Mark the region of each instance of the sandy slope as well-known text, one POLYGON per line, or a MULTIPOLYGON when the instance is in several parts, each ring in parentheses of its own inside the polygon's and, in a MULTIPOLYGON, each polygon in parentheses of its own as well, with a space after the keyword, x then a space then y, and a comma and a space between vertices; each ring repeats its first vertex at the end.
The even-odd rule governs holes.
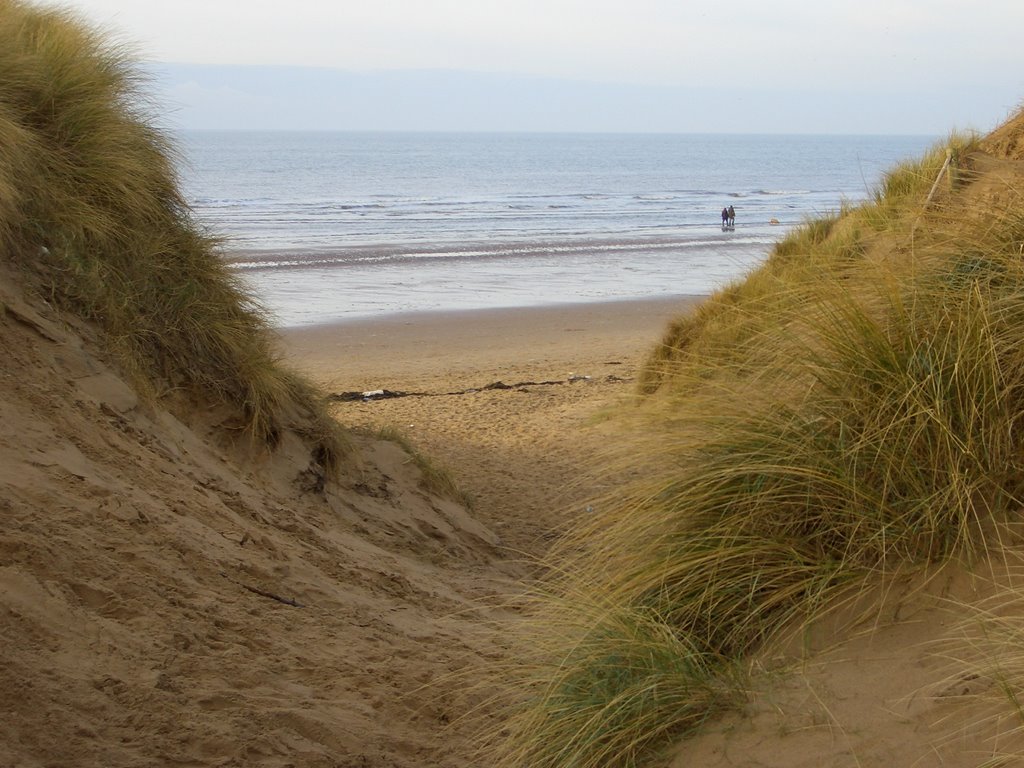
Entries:
POLYGON ((1019 764, 1017 757, 1001 762, 1006 754, 1021 754, 1020 720, 1004 696, 992 654, 998 643, 986 642, 975 606, 997 611, 1021 608, 1005 604, 1006 589, 1022 589, 1020 561, 978 563, 972 570, 953 563, 928 573, 890 577, 837 607, 833 616, 811 628, 803 628, 755 660, 746 709, 711 720, 694 736, 679 744, 670 768, 698 765, 714 768, 811 768, 826 766, 857 768, 895 766, 970 768, 1019 764))
POLYGON ((317 492, 304 474, 310 459, 296 438, 274 456, 249 457, 216 444, 215 414, 196 414, 196 423, 187 426, 167 412, 140 404, 133 392, 95 355, 79 333, 25 303, 8 274, 0 283, 0 394, 0 682, 4 712, 0 725, 0 766, 252 765, 413 766, 462 763, 451 751, 460 731, 444 732, 466 707, 456 699, 466 682, 451 676, 478 658, 500 652, 475 629, 493 613, 484 604, 511 571, 495 546, 497 537, 458 506, 420 491, 416 471, 394 445, 362 440, 362 462, 339 487, 317 492))
MULTIPOLYGON (((517 580, 529 573, 521 553, 538 554, 565 516, 558 494, 589 458, 573 441, 599 403, 628 392, 624 381, 596 380, 613 372, 629 379, 646 343, 679 304, 657 306, 628 327, 630 355, 623 359, 623 330, 612 331, 566 325, 539 361, 484 333, 469 369, 448 367, 434 348, 434 369, 407 354, 371 356, 367 349, 316 362, 296 343, 293 359, 320 374, 349 368, 338 361, 357 360, 368 368, 347 386, 458 387, 517 377, 566 377, 581 359, 594 378, 574 384, 462 396, 339 406, 339 415, 352 422, 418 423, 413 441, 440 456, 477 497, 476 513, 423 492, 415 466, 395 444, 358 437, 359 460, 339 486, 318 490, 306 448, 293 436, 273 455, 249 455, 243 446, 227 444, 215 412, 186 411, 188 423, 141 400, 98 355, 89 329, 24 298, 13 275, 0 273, 0 501, 0 690, 4 691, 0 738, 0 766, 258 765, 265 766, 465 766, 466 711, 487 696, 472 671, 479 662, 501 660, 506 652, 486 624, 513 616, 513 609, 488 607, 521 589, 517 580), (373 368, 389 358, 396 367, 373 368)), ((520 318, 518 337, 540 345, 549 330, 520 318)), ((473 355, 471 342, 456 335, 454 360, 473 355)))

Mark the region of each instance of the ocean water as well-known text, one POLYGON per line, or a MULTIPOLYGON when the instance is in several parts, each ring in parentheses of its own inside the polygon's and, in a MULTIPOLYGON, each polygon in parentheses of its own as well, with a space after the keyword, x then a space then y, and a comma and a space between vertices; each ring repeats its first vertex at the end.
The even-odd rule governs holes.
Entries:
POLYGON ((934 136, 761 136, 561 134, 482 134, 190 131, 180 136, 182 184, 199 222, 224 239, 223 254, 284 327, 400 312, 537 305, 705 293, 739 279, 765 259, 774 243, 800 222, 870 196, 888 168, 927 149, 934 136), (719 212, 730 204, 737 210, 735 228, 723 231, 719 212))

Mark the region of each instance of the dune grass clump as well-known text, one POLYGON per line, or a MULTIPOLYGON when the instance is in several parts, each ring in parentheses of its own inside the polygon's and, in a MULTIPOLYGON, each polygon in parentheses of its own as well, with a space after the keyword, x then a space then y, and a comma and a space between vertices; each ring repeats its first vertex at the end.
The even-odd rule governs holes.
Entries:
MULTIPOLYGON (((871 203, 855 207, 845 203, 839 211, 823 214, 794 229, 775 247, 769 261, 740 281, 715 293, 692 313, 671 323, 661 343, 649 357, 640 375, 640 388, 648 394, 657 390, 667 377, 676 380, 695 371, 693 362, 709 354, 713 366, 727 356, 744 361, 758 369, 765 363, 736 353, 737 347, 756 347, 762 335, 774 333, 819 300, 822 279, 844 291, 843 282, 877 272, 869 260, 873 252, 885 259, 910 247, 912 227, 949 154, 955 163, 977 148, 978 137, 968 134, 954 134, 918 159, 905 161, 886 174, 871 203)), ((947 177, 966 184, 968 175, 953 168, 947 177)), ((943 191, 953 186, 951 182, 940 186, 943 191)))
POLYGON ((920 158, 903 162, 886 173, 874 196, 874 205, 863 208, 861 214, 867 223, 879 231, 884 231, 907 213, 908 207, 912 209, 921 203, 938 183, 944 183, 947 189, 953 189, 960 182, 958 168, 960 168, 963 157, 977 146, 977 137, 969 134, 952 134, 943 142, 935 146, 920 158), (940 174, 946 165, 949 171, 940 174))
POLYGON ((327 465, 336 464, 343 440, 310 386, 282 368, 273 355, 270 330, 262 310, 217 255, 218 242, 197 225, 178 187, 171 146, 154 124, 141 89, 143 82, 128 54, 66 12, 39 9, 18 0, 0 0, 0 253, 34 277, 39 290, 53 303, 100 325, 110 350, 135 383, 157 393, 174 389, 228 404, 240 412, 239 426, 257 440, 273 444, 284 426, 306 433, 327 465))
MULTIPOLYGON (((1018 198, 1012 188, 984 196, 985 216, 974 216, 970 168, 964 167, 957 185, 924 205, 935 179, 915 170, 915 184, 888 181, 877 199, 795 231, 747 281, 723 290, 674 326, 651 360, 625 461, 644 469, 643 478, 595 506, 601 510, 559 545, 523 642, 529 661, 510 675, 510 719, 501 765, 589 768, 640 765, 720 707, 743 700, 740 670, 753 654, 879 576, 954 558, 970 561, 998 545, 996 531, 1019 512, 1024 493, 1024 267, 1018 198), (613 675, 604 659, 622 659, 623 675, 613 675)), ((956 141, 959 158, 977 149, 977 140, 956 141)), ((938 173, 942 165, 931 160, 921 166, 938 173)), ((946 157, 942 145, 928 156, 946 157)))
POLYGON ((491 744, 479 757, 480 764, 595 766, 633 765, 676 733, 681 721, 694 726, 713 714, 737 703, 737 681, 728 680, 709 657, 691 644, 650 607, 596 603, 594 594, 547 594, 544 609, 531 618, 531 627, 542 635, 557 627, 562 652, 561 673, 553 680, 544 675, 551 667, 546 655, 552 650, 551 641, 529 648, 510 673, 520 675, 526 670, 537 674, 520 678, 525 694, 540 707, 531 712, 520 712, 509 721, 496 755, 491 744))

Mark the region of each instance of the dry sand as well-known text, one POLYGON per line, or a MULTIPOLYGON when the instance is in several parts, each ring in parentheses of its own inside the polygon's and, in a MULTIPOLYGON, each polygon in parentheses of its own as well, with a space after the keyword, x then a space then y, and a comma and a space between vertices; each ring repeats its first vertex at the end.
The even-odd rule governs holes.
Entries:
POLYGON ((660 338, 668 322, 694 304, 696 297, 681 296, 672 298, 535 308, 415 314, 283 331, 282 336, 290 361, 333 393, 384 390, 424 394, 395 399, 340 402, 334 412, 345 425, 367 428, 395 427, 420 450, 452 473, 459 485, 475 499, 475 515, 500 533, 507 548, 533 556, 542 553, 546 541, 603 488, 593 477, 594 455, 604 450, 608 434, 593 424, 602 409, 631 396, 639 364, 660 338), (512 389, 483 389, 498 382, 512 389))
POLYGON ((525 553, 538 555, 566 516, 564 485, 581 472, 594 439, 584 427, 595 408, 629 393, 629 380, 645 350, 686 300, 394 320, 285 334, 289 359, 335 390, 388 389, 450 391, 494 382, 592 377, 577 382, 436 397, 339 404, 337 413, 350 424, 394 423, 453 472, 478 499, 474 513, 424 490, 418 470, 395 444, 358 437, 359 460, 335 486, 308 483, 309 451, 295 435, 285 434, 277 451, 255 455, 228 440, 222 414, 192 406, 171 411, 139 398, 100 353, 95 330, 25 296, 15 275, 0 269, 0 684, 0 766, 234 765, 393 768, 476 765, 463 755, 470 729, 463 715, 488 694, 466 670, 506 660, 508 651, 489 627, 515 617, 501 601, 521 588, 525 553))

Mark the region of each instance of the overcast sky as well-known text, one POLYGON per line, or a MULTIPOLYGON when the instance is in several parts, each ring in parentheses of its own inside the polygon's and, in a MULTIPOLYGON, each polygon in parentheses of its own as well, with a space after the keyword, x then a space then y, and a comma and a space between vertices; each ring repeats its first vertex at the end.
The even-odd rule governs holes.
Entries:
POLYGON ((744 132, 916 133, 943 134, 954 128, 991 129, 1024 101, 1024 56, 1019 38, 1024 21, 1022 0, 774 0, 730 0, 726 3, 653 0, 180 0, 158 3, 139 0, 48 0, 41 4, 63 6, 132 43, 141 59, 160 63, 158 89, 180 125, 193 127, 248 127, 533 130, 664 130, 744 132), (360 97, 352 109, 322 109, 324 102, 350 100, 360 97), (403 112, 401 101, 416 93, 427 96, 403 112), (481 93, 509 88, 500 100, 481 93), (287 100, 287 115, 272 104, 287 100))

